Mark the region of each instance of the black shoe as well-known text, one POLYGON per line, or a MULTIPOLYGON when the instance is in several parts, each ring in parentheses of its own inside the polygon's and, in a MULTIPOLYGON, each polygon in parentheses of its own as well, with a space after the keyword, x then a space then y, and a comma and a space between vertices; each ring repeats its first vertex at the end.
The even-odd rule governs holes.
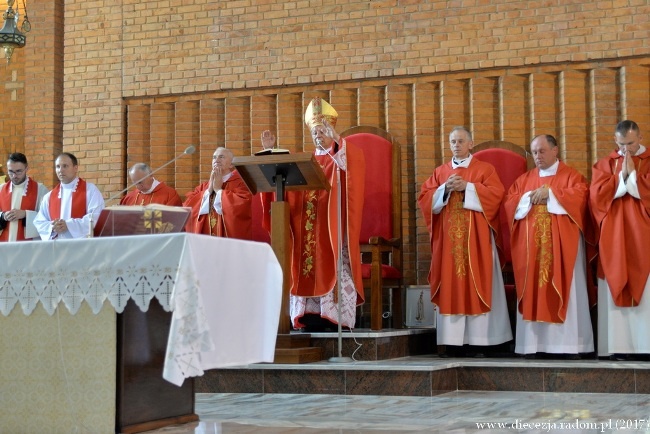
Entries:
POLYGON ((527 360, 532 360, 537 359, 537 354, 535 353, 530 353, 529 354, 525 354, 524 353, 523 358, 527 360))
POLYGON ((616 353, 611 355, 610 356, 610 360, 617 361, 624 361, 629 360, 629 356, 628 354, 616 353))

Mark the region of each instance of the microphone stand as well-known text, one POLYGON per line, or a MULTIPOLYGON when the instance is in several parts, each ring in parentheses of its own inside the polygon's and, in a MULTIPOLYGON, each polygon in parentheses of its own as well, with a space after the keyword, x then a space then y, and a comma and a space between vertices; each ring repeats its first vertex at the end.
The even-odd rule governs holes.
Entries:
POLYGON ((171 160, 154 170, 150 173, 133 183, 129 185, 124 189, 120 191, 114 195, 108 198, 105 202, 106 203, 110 202, 119 197, 133 187, 148 177, 151 176, 180 158, 184 155, 189 155, 193 154, 196 150, 195 146, 189 146, 180 154, 171 160))
POLYGON ((343 258, 342 235, 342 221, 341 188, 341 178, 340 174, 341 170, 340 164, 328 150, 325 150, 320 139, 316 139, 316 144, 319 149, 326 152, 328 156, 332 159, 336 166, 337 194, 337 248, 338 252, 337 271, 337 294, 338 298, 337 302, 338 328, 338 357, 330 357, 328 362, 339 363, 348 363, 353 361, 352 357, 342 357, 342 327, 341 323, 342 315, 341 311, 342 293, 342 278, 343 258))

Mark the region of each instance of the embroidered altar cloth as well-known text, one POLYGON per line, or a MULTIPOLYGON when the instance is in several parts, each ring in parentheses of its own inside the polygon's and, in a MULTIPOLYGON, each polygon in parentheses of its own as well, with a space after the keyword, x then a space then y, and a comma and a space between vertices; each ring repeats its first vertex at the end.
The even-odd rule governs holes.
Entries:
POLYGON ((204 370, 243 364, 273 361, 282 294, 282 270, 269 244, 183 233, 11 243, 0 243, 0 255, 3 265, 0 274, 0 313, 6 316, 19 306, 25 315, 30 315, 39 304, 52 316, 61 303, 74 315, 85 301, 96 315, 107 299, 118 313, 123 311, 128 300, 132 299, 142 311, 147 311, 151 300, 155 297, 166 311, 172 311, 172 318, 163 377, 174 384, 181 385, 185 378, 202 375, 204 370))

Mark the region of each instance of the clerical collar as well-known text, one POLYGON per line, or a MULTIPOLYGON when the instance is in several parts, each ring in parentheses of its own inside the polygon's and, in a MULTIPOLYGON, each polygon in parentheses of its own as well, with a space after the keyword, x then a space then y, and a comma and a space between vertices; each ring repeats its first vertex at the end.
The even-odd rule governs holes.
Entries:
POLYGON ((460 167, 467 168, 469 165, 472 159, 473 158, 471 154, 466 158, 461 160, 458 160, 454 157, 452 157, 452 162, 451 160, 452 165, 452 169, 454 169, 460 167))
MULTIPOLYGON (((646 150, 646 148, 642 145, 640 145, 638 150, 637 151, 634 156, 637 156, 645 152, 646 150)), ((625 152, 624 154, 620 149, 617 151, 619 155, 624 157, 625 156, 625 152)))
POLYGON ((229 180, 232 176, 234 172, 235 171, 232 171, 222 177, 222 181, 225 182, 229 180))
POLYGON ((24 181, 20 184, 18 184, 14 185, 10 180, 9 185, 9 192, 13 192, 13 188, 15 187, 21 189, 19 188, 24 188, 22 196, 26 196, 29 183, 28 181, 29 179, 27 176, 24 181))
POLYGON ((77 186, 79 181, 79 177, 76 177, 74 180, 67 184, 65 184, 61 182, 60 184, 61 188, 59 190, 58 194, 58 198, 61 198, 61 195, 64 190, 72 190, 72 193, 76 192, 77 186))
POLYGON ((64 189, 68 190, 69 189, 75 191, 76 191, 77 185, 79 181, 79 177, 76 177, 74 180, 67 184, 61 183, 61 187, 64 189))
POLYGON ((556 175, 559 165, 559 160, 556 159, 556 162, 552 165, 546 169, 539 169, 539 176, 542 177, 552 176, 556 175))
POLYGON ((146 192, 142 192, 142 194, 151 194, 160 183, 159 181, 154 178, 151 188, 147 191, 146 192))

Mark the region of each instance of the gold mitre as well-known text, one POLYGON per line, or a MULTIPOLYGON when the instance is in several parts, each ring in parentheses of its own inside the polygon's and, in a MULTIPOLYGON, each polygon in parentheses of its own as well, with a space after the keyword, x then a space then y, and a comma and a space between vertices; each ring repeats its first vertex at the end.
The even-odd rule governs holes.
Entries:
POLYGON ((333 127, 336 125, 338 114, 332 106, 328 102, 323 100, 319 97, 315 97, 309 104, 305 113, 305 123, 310 131, 316 126, 323 125, 323 119, 326 119, 329 124, 333 127))

